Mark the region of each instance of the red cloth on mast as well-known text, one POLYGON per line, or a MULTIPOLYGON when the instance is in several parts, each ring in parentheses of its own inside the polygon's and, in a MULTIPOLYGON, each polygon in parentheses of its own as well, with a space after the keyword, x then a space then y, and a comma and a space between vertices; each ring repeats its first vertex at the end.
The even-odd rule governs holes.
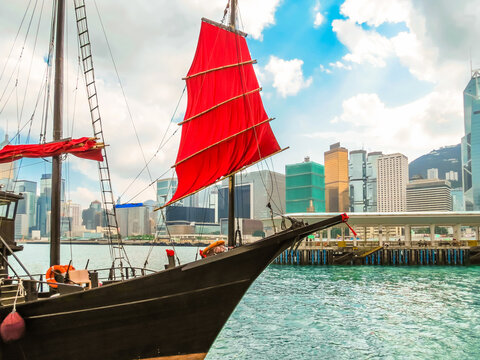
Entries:
POLYGON ((221 178, 239 170, 280 150, 279 146, 268 122, 252 127, 268 119, 262 103, 259 91, 251 92, 259 88, 252 64, 240 65, 212 71, 189 78, 188 77, 205 71, 251 60, 245 37, 203 21, 195 56, 187 77, 188 102, 182 132, 182 136, 177 158, 176 170, 178 178, 178 187, 170 203, 212 184, 221 178), (251 93, 234 100, 227 100, 250 92, 251 93), (206 114, 187 120, 207 110, 206 114))
POLYGON ((86 137, 81 138, 42 144, 20 145, 7 145, 2 149, 0 151, 0 163, 6 163, 21 159, 22 158, 35 158, 56 156, 65 153, 70 153, 78 157, 98 161, 103 161, 103 157, 101 151, 102 145, 98 144, 94 139, 86 137))

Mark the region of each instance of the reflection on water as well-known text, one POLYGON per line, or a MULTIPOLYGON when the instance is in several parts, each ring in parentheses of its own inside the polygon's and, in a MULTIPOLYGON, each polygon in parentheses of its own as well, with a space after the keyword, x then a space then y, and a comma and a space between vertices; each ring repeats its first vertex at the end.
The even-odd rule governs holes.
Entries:
MULTIPOLYGON (((220 334, 208 355, 206 360, 227 359, 458 359, 478 359, 480 352, 480 267, 383 267, 379 266, 347 267, 327 267, 270 265, 249 290, 220 334)), ((62 262, 67 263, 72 256, 75 268, 83 268, 89 259, 89 268, 109 267, 111 260, 108 246, 96 245, 62 245, 62 262)), ((29 244, 18 255, 32 273, 44 273, 48 266, 49 246, 29 244)), ((142 267, 151 248, 147 246, 128 246, 127 252, 133 266, 142 267)), ((167 262, 165 247, 154 247, 149 259, 148 268, 161 270, 167 262)), ((197 248, 177 247, 177 253, 182 263, 194 260, 197 248)))

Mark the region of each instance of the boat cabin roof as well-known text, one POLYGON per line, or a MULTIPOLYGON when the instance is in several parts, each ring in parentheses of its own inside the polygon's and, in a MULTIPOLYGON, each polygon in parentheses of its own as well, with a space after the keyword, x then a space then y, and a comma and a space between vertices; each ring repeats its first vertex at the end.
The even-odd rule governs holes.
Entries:
POLYGON ((8 219, 13 220, 15 216, 16 210, 16 205, 19 200, 23 199, 23 195, 15 194, 10 192, 0 191, 0 219, 8 219))

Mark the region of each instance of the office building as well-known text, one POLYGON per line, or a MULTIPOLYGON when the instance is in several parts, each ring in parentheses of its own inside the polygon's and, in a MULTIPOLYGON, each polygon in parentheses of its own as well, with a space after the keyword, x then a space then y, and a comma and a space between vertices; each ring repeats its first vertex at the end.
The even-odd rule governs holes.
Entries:
POLYGON ((458 181, 458 172, 454 171, 450 171, 445 173, 445 179, 451 181, 458 181))
POLYGON ((464 119, 465 135, 462 139, 461 143, 462 153, 463 187, 464 191, 465 207, 467 211, 480 211, 480 68, 472 71, 471 78, 463 93, 464 107, 464 119))
POLYGON ((324 166, 315 162, 311 161, 309 157, 306 157, 304 162, 295 164, 287 165, 285 169, 286 175, 286 213, 292 213, 315 212, 325 212, 325 175, 324 166))
POLYGON ((82 211, 82 225, 84 225, 87 230, 96 230, 97 226, 103 227, 105 222, 103 209, 100 201, 94 200, 90 205, 88 209, 82 211))
POLYGON ((367 154, 366 174, 367 178, 367 191, 366 202, 367 212, 377 212, 377 193, 378 171, 378 157, 382 156, 382 152, 377 151, 375 152, 371 152, 367 154))
POLYGON ((438 168, 432 168, 427 170, 427 179, 439 179, 438 172, 438 168))
POLYGON ((451 185, 449 181, 436 179, 421 179, 419 180, 415 180, 408 183, 406 192, 407 196, 407 211, 411 212, 426 211, 452 211, 452 206, 451 185))
POLYGON ((366 150, 355 150, 350 152, 349 165, 349 185, 350 207, 349 211, 354 212, 367 212, 366 203, 367 192, 366 175, 366 150))
POLYGON ((22 229, 27 228, 26 235, 24 230, 21 236, 28 236, 32 229, 34 229, 36 225, 37 197, 37 183, 32 181, 24 180, 19 180, 14 183, 14 192, 19 194, 23 196, 23 199, 18 201, 17 214, 16 220, 19 215, 26 215, 26 219, 21 221, 25 223, 21 226, 22 229))
POLYGON ((464 193, 462 188, 457 188, 455 189, 451 189, 452 203, 452 209, 454 212, 458 212, 465 211, 465 208, 464 193))
MULTIPOLYGON (((14 166, 15 162, 11 162, 5 163, 1 163, 0 166, 0 183, 3 187, 3 189, 1 190, 8 191, 12 191, 14 187, 14 177, 15 179, 14 166)), ((0 143, 0 149, 9 144, 9 139, 7 134, 6 133, 4 141, 0 143)))
POLYGON ((121 205, 117 204, 116 207, 117 218, 121 236, 123 237, 136 236, 146 235, 151 234, 150 227, 150 222, 149 218, 150 212, 148 206, 141 204, 125 204, 121 205))
POLYGON ((349 183, 350 205, 349 211, 354 212, 377 212, 377 158, 383 154, 380 152, 374 152, 368 153, 364 150, 355 150, 350 152, 349 167, 349 183))
POLYGON ((324 153, 325 167, 325 194, 326 212, 344 212, 349 210, 349 186, 348 163, 348 150, 340 146, 340 143, 335 143, 330 146, 330 150, 324 153))
POLYGON ((377 202, 378 212, 404 212, 407 210, 406 201, 406 188, 408 180, 408 160, 406 156, 402 154, 396 153, 394 154, 383 155, 378 157, 378 171, 377 194, 377 202))

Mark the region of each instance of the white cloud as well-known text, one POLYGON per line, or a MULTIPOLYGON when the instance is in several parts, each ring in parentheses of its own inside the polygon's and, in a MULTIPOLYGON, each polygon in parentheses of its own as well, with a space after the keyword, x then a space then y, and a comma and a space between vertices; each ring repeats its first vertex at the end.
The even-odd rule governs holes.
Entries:
POLYGON ((273 86, 280 94, 284 98, 288 96, 296 95, 301 89, 309 87, 313 81, 311 77, 305 79, 302 70, 303 61, 299 59, 284 60, 274 56, 271 56, 268 64, 265 66, 265 70, 273 75, 273 86))
POLYGON ((393 48, 390 40, 374 31, 365 30, 361 27, 351 20, 334 20, 332 23, 332 30, 337 33, 338 39, 346 46, 349 51, 350 52, 343 57, 344 60, 360 64, 364 63, 368 63, 374 66, 383 67, 386 65, 385 59, 393 54, 393 48))
POLYGON ((340 61, 335 61, 337 62, 333 62, 329 63, 330 66, 334 68, 350 70, 352 69, 352 66, 348 65, 346 65, 340 61))
POLYGON ((320 2, 321 1, 317 0, 313 9, 314 21, 314 27, 316 28, 320 27, 323 23, 325 19, 321 12, 320 11, 320 2))
POLYGON ((326 74, 330 74, 333 72, 330 69, 326 68, 325 67, 322 63, 319 67, 320 71, 323 72, 328 73, 326 74))
MULTIPOLYGON (((170 140, 171 135, 179 127, 170 121, 184 87, 182 79, 187 72, 195 52, 201 17, 220 21, 227 1, 222 0, 204 1, 193 0, 171 1, 158 1, 138 0, 133 7, 131 2, 123 0, 103 0, 98 7, 137 132, 135 135, 128 110, 102 32, 95 6, 87 4, 87 11, 100 110, 103 126, 115 196, 123 192, 145 166, 143 156, 137 141, 138 136, 147 162, 156 151, 165 132, 169 128, 166 139, 170 139, 149 165, 150 175, 145 170, 124 196, 125 201, 147 187, 150 182, 168 171, 175 160, 180 131, 170 140)), ((64 136, 92 136, 92 131, 83 78, 77 78, 78 68, 73 3, 68 3, 68 43, 66 47, 65 113, 64 136), (75 122, 71 133, 73 117, 75 122)), ((279 5, 280 0, 267 0, 263 1, 245 0, 239 4, 239 26, 256 39, 261 39, 264 29, 275 24, 275 13, 279 5)), ((41 87, 44 68, 43 57, 48 49, 49 21, 42 21, 22 121, 22 126, 31 116, 38 91, 41 87)), ((3 33, 0 39, 0 65, 2 69, 10 49, 28 0, 3 3, 0 18, 3 33)), ((72 159, 71 171, 89 181, 98 179, 97 165, 91 161, 72 159)), ((9 102, 0 116, 0 133, 4 131, 8 119, 10 136, 17 127, 17 98, 9 102)), ((23 96, 29 62, 32 57, 33 38, 32 34, 27 40, 22 60, 17 93, 23 96)), ((31 132, 31 139, 38 139, 41 125, 41 102, 31 132)), ((5 82, 19 56, 19 52, 15 51, 7 73, 0 80, 0 92, 4 90, 5 82)), ((140 195, 138 201, 154 198, 154 186, 140 195)), ((177 121, 185 110, 187 96, 184 96, 176 115, 177 121)), ((74 197, 91 195, 79 190, 72 194, 72 201, 82 202, 74 197)), ((51 139, 52 130, 50 124, 47 130, 47 140, 51 139)))
POLYGON ((245 31, 251 35, 255 39, 262 40, 263 38, 262 31, 263 33, 264 28, 271 26, 275 24, 275 13, 280 3, 280 0, 264 0, 260 1, 254 0, 244 0, 239 5, 242 23, 245 27, 245 31))
POLYGON ((369 25, 377 27, 384 23, 399 23, 408 21, 411 5, 409 0, 391 0, 387 1, 379 0, 370 0, 366 1, 358 0, 346 0, 341 6, 340 12, 354 22, 361 24, 366 23, 369 25))
POLYGON ((317 28, 321 26, 324 21, 324 16, 319 12, 318 11, 315 15, 314 23, 314 27, 317 28))
POLYGON ((461 114, 461 96, 447 91, 445 92, 433 92, 417 100, 402 106, 390 107, 381 101, 378 95, 373 93, 362 93, 345 100, 342 105, 343 112, 330 121, 338 126, 343 130, 309 134, 304 135, 313 138, 320 138, 332 141, 342 140, 349 149, 360 149, 364 144, 368 144, 370 148, 388 153, 401 151, 411 159, 434 148, 457 143, 462 134, 462 129, 458 127, 458 119, 461 114))

